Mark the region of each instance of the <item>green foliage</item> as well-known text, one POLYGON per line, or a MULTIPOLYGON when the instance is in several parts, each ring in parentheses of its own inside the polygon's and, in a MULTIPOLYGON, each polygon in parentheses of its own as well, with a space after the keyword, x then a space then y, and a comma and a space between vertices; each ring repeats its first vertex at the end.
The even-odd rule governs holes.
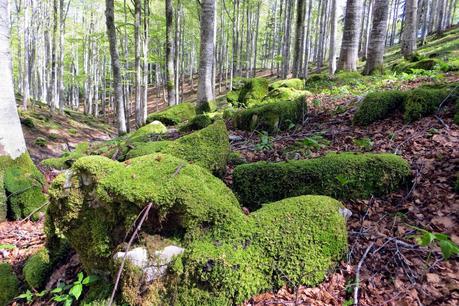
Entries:
POLYGON ((34 128, 35 126, 35 124, 34 119, 28 116, 24 115, 25 116, 21 116, 20 120, 22 125, 24 125, 30 128, 34 128))
POLYGON ((447 260, 453 256, 459 255, 459 246, 450 239, 448 235, 440 233, 433 233, 426 230, 414 227, 416 230, 420 232, 420 235, 416 237, 416 242, 421 246, 425 247, 430 246, 433 244, 437 244, 440 248, 444 259, 447 260))
POLYGON ((381 195, 394 191, 407 180, 410 174, 409 164, 401 157, 391 154, 375 154, 342 153, 338 154, 327 154, 326 156, 313 159, 273 163, 260 162, 242 165, 236 167, 233 174, 233 187, 242 203, 248 207, 257 208, 264 203, 294 196, 310 194, 319 194, 331 196, 341 199, 352 199, 367 198, 373 195, 381 195), (346 178, 346 185, 340 184, 346 178))
MULTIPOLYGON (((8 196, 7 202, 9 209, 7 213, 8 217, 12 219, 19 219, 24 218, 44 204, 46 202, 46 198, 42 191, 42 187, 44 183, 44 178, 40 171, 35 166, 28 153, 23 153, 22 155, 14 160, 6 156, 0 157, 0 171, 3 175, 4 194, 8 196)), ((35 219, 38 215, 34 215, 31 219, 35 219)))
POLYGON ((294 144, 292 146, 288 147, 286 151, 287 157, 297 153, 303 156, 308 157, 314 152, 329 146, 331 142, 322 135, 323 134, 318 133, 305 138, 304 140, 299 140, 294 144))
POLYGON ((42 288, 45 284, 47 280, 51 267, 49 255, 47 249, 40 249, 37 253, 33 255, 27 260, 25 265, 23 269, 23 273, 25 281, 31 288, 38 289, 42 288))
POLYGON ((70 168, 73 163, 80 158, 89 154, 89 143, 83 142, 77 145, 73 151, 69 151, 64 153, 59 157, 55 158, 49 158, 42 161, 41 164, 47 167, 56 169, 61 170, 70 168))
POLYGON ((265 131, 258 133, 259 137, 259 142, 256 146, 256 149, 261 151, 262 150, 268 150, 272 149, 272 139, 266 131, 265 131))
POLYGON ((268 86, 270 91, 274 89, 281 88, 289 88, 299 90, 304 90, 304 81, 300 79, 295 78, 293 79, 281 80, 274 82, 268 86))
POLYGON ((251 131, 254 130, 264 130, 270 132, 274 132, 280 130, 285 130, 291 128, 291 124, 297 124, 302 122, 307 110, 307 106, 304 100, 304 95, 293 101, 279 101, 260 105, 237 111, 233 116, 233 126, 238 129, 251 131))
POLYGON ((44 147, 46 146, 48 142, 45 138, 41 137, 37 137, 34 142, 35 144, 36 145, 40 147, 44 147))
POLYGON ((181 126, 180 126, 179 130, 183 132, 186 132, 200 130, 212 124, 213 123, 213 119, 207 114, 200 114, 198 115, 197 115, 187 123, 181 126))
POLYGON ((196 110, 193 104, 186 102, 167 108, 166 110, 148 115, 147 120, 147 124, 157 120, 161 122, 166 125, 177 125, 181 123, 189 120, 193 118, 196 114, 196 110))
POLYGON ((230 149, 229 147, 228 134, 225 124, 222 120, 217 120, 214 124, 188 135, 182 137, 174 141, 164 141, 140 143, 133 144, 134 148, 126 154, 128 159, 149 154, 160 152, 178 157, 184 159, 189 162, 195 163, 215 173, 220 174, 225 172, 227 159, 230 149))
POLYGON ((0 263, 0 306, 5 306, 9 304, 19 292, 19 282, 10 264, 6 263, 0 263))
POLYGON ((405 94, 399 91, 395 90, 390 90, 388 91, 376 92, 370 93, 366 96, 358 107, 357 111, 353 119, 353 123, 357 125, 368 125, 371 123, 388 117, 396 111, 403 109, 403 105, 405 97, 405 94))
POLYGON ((363 138, 355 139, 354 138, 353 143, 357 146, 363 151, 369 151, 373 148, 374 144, 374 142, 369 137, 365 137, 363 138))

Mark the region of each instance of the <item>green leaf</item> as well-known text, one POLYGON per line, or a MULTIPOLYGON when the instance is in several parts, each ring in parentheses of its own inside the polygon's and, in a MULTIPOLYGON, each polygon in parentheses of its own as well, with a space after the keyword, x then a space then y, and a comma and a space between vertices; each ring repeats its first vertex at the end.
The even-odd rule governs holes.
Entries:
POLYGON ((65 306, 71 306, 73 302, 73 300, 70 296, 65 300, 64 305, 65 306))
POLYGON ((435 238, 436 239, 440 241, 445 240, 449 240, 449 236, 446 234, 438 233, 436 233, 434 234, 435 238))
POLYGON ((57 287, 53 289, 50 293, 54 294, 55 293, 59 293, 63 291, 63 286, 61 287, 57 287))
POLYGON ((70 295, 74 296, 77 301, 81 295, 83 289, 83 285, 81 283, 77 283, 69 290, 70 295))
POLYGON ((82 284, 87 285, 88 285, 98 280, 100 280, 98 279, 100 278, 95 275, 91 275, 87 276, 87 277, 83 279, 82 284))
POLYGON ((67 300, 68 296, 69 295, 60 295, 53 297, 53 300, 57 302, 63 302, 67 300))
POLYGON ((16 246, 12 244, 0 244, 0 249, 7 250, 12 250, 16 248, 16 246))
POLYGON ((79 272, 78 275, 78 282, 81 282, 82 281, 84 277, 83 272, 79 272))
POLYGON ((450 258, 452 256, 459 254, 459 247, 449 240, 443 240, 439 241, 440 248, 443 256, 446 260, 450 258))
POLYGON ((420 237, 420 239, 418 243, 422 246, 427 246, 431 244, 435 239, 435 235, 433 233, 425 231, 427 232, 422 233, 424 234, 420 237))
POLYGON ((42 297, 45 296, 48 292, 48 290, 44 290, 38 293, 36 293, 37 298, 38 297, 42 297))

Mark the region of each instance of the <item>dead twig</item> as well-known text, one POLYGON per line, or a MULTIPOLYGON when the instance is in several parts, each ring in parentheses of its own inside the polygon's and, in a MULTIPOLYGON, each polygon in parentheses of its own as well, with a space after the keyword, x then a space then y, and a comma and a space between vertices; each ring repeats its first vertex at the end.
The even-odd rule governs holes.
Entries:
POLYGON ((142 216, 142 217, 130 239, 126 248, 125 251, 121 264, 118 270, 116 279, 115 283, 110 299, 107 306, 111 306, 113 303, 117 289, 119 283, 126 259, 129 250, 131 245, 142 225, 146 219, 151 208, 153 204, 154 203, 149 203, 142 216))
POLYGON ((373 247, 374 243, 373 241, 367 248, 365 252, 359 262, 357 266, 356 273, 355 283, 354 294, 354 305, 358 305, 358 297, 360 286, 360 271, 363 264, 371 248, 373 247))
POLYGON ((43 208, 50 204, 50 203, 51 202, 47 201, 39 207, 32 211, 30 214, 20 221, 20 223, 22 223, 28 221, 32 216, 43 208))

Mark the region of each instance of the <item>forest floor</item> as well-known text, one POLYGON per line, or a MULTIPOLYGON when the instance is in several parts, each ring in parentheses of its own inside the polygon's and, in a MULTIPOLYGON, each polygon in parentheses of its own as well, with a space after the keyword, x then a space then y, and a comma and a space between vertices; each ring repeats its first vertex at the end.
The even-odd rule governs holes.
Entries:
MULTIPOLYGON (((345 206, 353 212, 348 222, 349 240, 349 254, 319 287, 311 288, 292 284, 275 292, 269 292, 255 296, 244 304, 253 306, 270 305, 349 305, 356 303, 364 305, 459 305, 459 260, 455 259, 443 260, 440 248, 435 246, 419 247, 414 236, 417 227, 431 232, 447 234, 455 243, 459 245, 459 195, 453 190, 454 180, 459 169, 459 127, 453 123, 454 105, 446 105, 434 116, 429 116, 410 124, 405 124, 400 114, 362 128, 351 124, 356 102, 375 84, 365 83, 360 91, 353 86, 350 91, 339 86, 332 86, 307 98, 309 114, 302 126, 270 137, 262 143, 259 133, 236 131, 229 125, 232 150, 239 152, 248 163, 262 160, 274 162, 295 158, 302 159, 320 156, 332 151, 390 152, 399 154, 410 162, 413 180, 409 187, 383 197, 373 197, 367 200, 344 202, 345 206), (321 145, 312 147, 305 145, 307 139, 317 140, 321 145), (357 287, 359 291, 357 302, 354 297, 357 287)), ((45 109, 37 109, 20 114, 28 147, 35 161, 60 154, 80 142, 110 139, 115 133, 114 129, 102 121, 70 111, 63 115, 51 114, 45 109), (37 138, 43 138, 47 141, 41 145, 37 138), (33 126, 27 122, 26 118, 32 118, 33 126)), ((17 247, 12 250, 0 250, 0 261, 9 261, 19 272, 25 259, 45 243, 42 219, 37 222, 22 221, 0 223, 0 244, 13 244, 17 247)), ((403 90, 434 82, 432 76, 422 76, 397 82, 387 81, 378 90, 395 88, 403 90)), ((166 105, 157 90, 152 88, 149 93, 149 108, 150 112, 163 109, 166 105)), ((445 83, 459 82, 459 73, 447 73, 442 79, 445 83)), ((71 273, 67 276, 71 281, 78 263, 73 256, 67 265, 71 273)), ((189 85, 185 90, 184 101, 194 100, 195 93, 189 85)), ((231 187, 233 166, 229 165, 225 181, 231 187)), ((264 71, 259 76, 268 76, 270 72, 264 71)))

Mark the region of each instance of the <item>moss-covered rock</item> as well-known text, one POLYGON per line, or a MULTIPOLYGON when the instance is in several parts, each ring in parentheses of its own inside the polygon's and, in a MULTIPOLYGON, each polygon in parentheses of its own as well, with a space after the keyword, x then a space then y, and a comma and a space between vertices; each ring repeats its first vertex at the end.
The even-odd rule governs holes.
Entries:
POLYGON ((300 79, 294 78, 292 79, 280 80, 272 83, 272 84, 269 85, 269 89, 270 91, 274 89, 281 88, 289 88, 299 90, 304 90, 304 81, 300 79))
POLYGON ((40 249, 37 253, 33 255, 26 261, 23 271, 24 279, 28 285, 32 288, 37 289, 41 289, 45 284, 48 278, 51 268, 50 258, 47 249, 40 249))
POLYGON ((53 158, 49 158, 42 161, 41 164, 47 167, 60 170, 66 169, 70 168, 73 163, 78 159, 89 154, 89 143, 83 142, 77 145, 73 151, 69 151, 64 153, 59 157, 53 158))
POLYGON ((235 128, 242 130, 246 130, 250 131, 255 130, 264 130, 270 132, 289 129, 291 126, 302 122, 307 112, 307 106, 304 100, 304 96, 301 96, 295 100, 287 101, 280 101, 268 103, 237 111, 233 115, 233 124, 235 128))
POLYGON ((201 104, 196 107, 196 113, 198 114, 202 114, 206 113, 213 112, 217 111, 217 102, 216 100, 212 100, 201 104))
POLYGON ((167 128, 164 124, 159 121, 154 121, 140 128, 131 134, 129 135, 128 140, 132 142, 141 142, 148 141, 150 136, 154 135, 163 134, 167 132, 167 128))
POLYGON ((176 125, 189 120, 193 118, 196 114, 196 110, 194 105, 187 102, 186 102, 167 108, 166 110, 148 115, 147 120, 147 124, 157 120, 161 122, 166 125, 176 125))
POLYGON ((394 66, 392 70, 397 72, 412 73, 416 70, 437 70, 448 71, 448 64, 441 60, 436 58, 425 58, 417 61, 411 62, 407 62, 403 61, 394 66))
POLYGON ((127 159, 159 152, 172 155, 203 167, 215 173, 221 174, 225 172, 228 155, 230 151, 229 145, 228 134, 225 124, 222 120, 218 120, 207 127, 188 135, 182 137, 174 141, 164 141, 141 143, 133 144, 133 149, 128 152, 127 159))
POLYGON ((292 88, 284 87, 280 87, 270 91, 267 96, 266 96, 262 99, 262 103, 282 102, 289 101, 295 101, 295 100, 303 98, 311 94, 310 92, 303 90, 297 90, 292 88))
MULTIPOLYGON (((409 122, 414 121, 426 116, 433 114, 437 110, 439 106, 449 95, 449 91, 444 89, 436 89, 418 88, 408 92, 406 97, 404 109, 404 121, 409 122)), ((452 95, 450 99, 455 99, 452 95)))
MULTIPOLYGON (((8 218, 13 219, 19 219, 24 218, 36 210, 46 202, 46 198, 42 192, 42 189, 45 182, 43 176, 33 163, 28 153, 24 153, 14 160, 6 156, 0 157, 0 171, 3 175, 3 183, 4 191, 8 199, 7 206, 9 209, 7 213, 8 218)), ((31 217, 34 219, 36 215, 31 217)))
POLYGON ((261 101, 268 93, 268 81, 263 78, 253 78, 251 79, 239 79, 233 83, 233 90, 228 93, 226 97, 227 98, 227 102, 234 106, 239 107, 247 107, 251 105, 255 104, 261 101))
POLYGON ((5 306, 9 304, 19 293, 19 282, 17 277, 13 271, 12 267, 6 263, 0 263, 0 306, 5 306))
POLYGON ((398 110, 402 110, 404 106, 405 95, 403 92, 396 90, 391 90, 387 91, 377 92, 370 93, 366 96, 358 107, 357 111, 354 116, 353 123, 357 125, 361 125, 365 126, 376 121, 384 119, 388 117, 398 110))
POLYGON ((207 114, 199 114, 192 119, 187 123, 181 126, 180 126, 179 130, 183 132, 186 132, 198 130, 202 129, 212 124, 215 121, 207 114))
POLYGON ((255 209, 264 203, 294 196, 310 194, 318 194, 331 196, 341 199, 350 199, 367 198, 373 195, 382 195, 396 190, 402 183, 406 182, 410 174, 409 164, 401 157, 391 154, 371 154, 343 153, 339 154, 331 153, 323 157, 313 159, 275 163, 260 162, 242 165, 236 167, 233 174, 233 186, 243 205, 255 209))

